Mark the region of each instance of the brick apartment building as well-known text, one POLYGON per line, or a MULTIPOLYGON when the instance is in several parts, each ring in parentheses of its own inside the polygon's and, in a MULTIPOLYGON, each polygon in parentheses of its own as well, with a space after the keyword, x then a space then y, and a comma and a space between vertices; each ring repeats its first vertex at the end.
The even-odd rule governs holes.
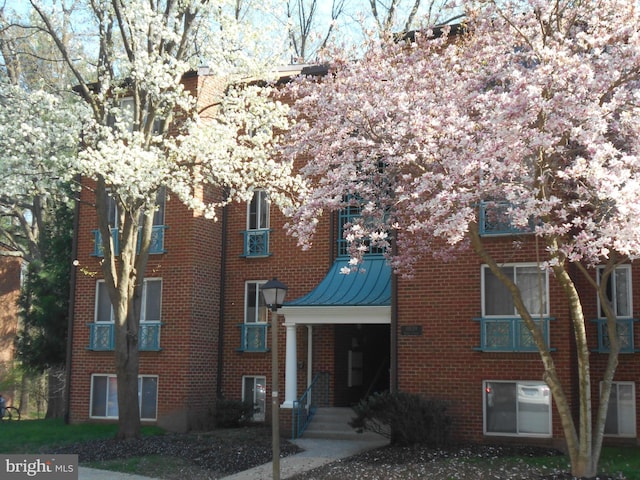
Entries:
MULTIPOLYGON (((513 438, 551 444, 564 438, 548 387, 542 382, 543 366, 504 289, 473 253, 463 254, 449 264, 424 257, 412 279, 394 275, 379 252, 366 255, 362 273, 339 274, 348 258, 339 227, 359 212, 347 211, 322 219, 311 250, 301 251, 283 229, 285 218, 268 203, 268 192, 257 191, 251 203, 227 206, 216 224, 193 213, 169 194, 162 198, 155 229, 155 247, 146 272, 140 335, 140 398, 142 420, 178 431, 208 427, 215 398, 251 400, 258 406, 255 421, 269 421, 271 378, 270 314, 260 294, 261 285, 275 277, 288 286, 287 300, 279 312, 279 382, 281 386, 283 434, 288 435, 296 401, 315 378, 314 400, 330 406, 350 406, 370 393, 391 388, 447 401, 453 421, 453 433, 457 439, 488 441, 513 438)), ((117 415, 111 312, 100 276, 95 214, 88 201, 80 203, 77 233, 78 261, 70 370, 70 420, 75 422, 116 420, 117 415)), ((640 374, 638 329, 634 327, 640 306, 640 268, 634 264, 618 268, 610 286, 620 320, 623 351, 615 378, 606 435, 634 443, 638 442, 638 400, 636 387, 640 374)), ((542 290, 534 300, 560 375, 572 400, 577 398, 576 360, 567 302, 553 278, 542 273, 542 290)), ((517 282, 539 282, 534 238, 520 234, 521 248, 513 251, 513 235, 487 227, 491 252, 517 282)), ((595 294, 585 307, 592 350, 593 390, 596 395, 606 360, 606 345, 595 294)), ((185 78, 192 88, 203 88, 204 74, 185 78)))

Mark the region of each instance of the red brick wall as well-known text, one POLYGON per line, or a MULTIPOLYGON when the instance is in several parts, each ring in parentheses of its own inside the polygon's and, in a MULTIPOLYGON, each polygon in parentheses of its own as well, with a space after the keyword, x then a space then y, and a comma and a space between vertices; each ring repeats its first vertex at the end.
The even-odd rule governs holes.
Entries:
MULTIPOLYGON (((223 345, 224 353, 222 395, 230 399, 240 399, 242 392, 242 379, 243 375, 254 376, 265 376, 267 380, 267 399, 271 398, 271 352, 257 353, 238 352, 241 340, 240 324, 244 323, 244 299, 246 282, 266 280, 276 277, 288 286, 287 299, 291 300, 301 296, 311 290, 324 276, 330 266, 330 257, 328 253, 328 241, 321 231, 310 251, 302 251, 293 239, 280 227, 287 221, 273 204, 270 209, 270 222, 272 229, 269 248, 271 255, 264 258, 243 258, 243 237, 242 232, 246 229, 247 207, 246 203, 227 206, 228 219, 224 309, 223 324, 224 334, 223 345)), ((298 370, 298 392, 302 393, 306 387, 307 335, 306 327, 297 326, 298 360, 305 362, 304 368, 298 370)), ((284 397, 284 382, 286 330, 282 325, 284 318, 279 317, 279 343, 280 389, 284 397)), ((271 327, 269 327, 267 345, 271 349, 271 327)), ((271 315, 269 321, 271 326, 271 315)))
MULTIPOLYGON (((177 430, 205 427, 210 419, 210 414, 216 390, 219 301, 221 225, 190 212, 175 196, 168 195, 166 203, 164 247, 167 253, 151 255, 145 277, 162 277, 162 305, 161 352, 140 352, 140 374, 158 375, 158 424, 177 430)), ((93 235, 91 231, 96 228, 95 210, 90 206, 93 202, 91 189, 83 189, 78 234, 78 271, 76 288, 71 378, 70 417, 73 422, 87 421, 89 416, 90 380, 93 373, 114 374, 114 352, 95 352, 87 350, 89 343, 89 329, 86 324, 94 321, 94 309, 96 281, 102 277, 99 258, 93 256, 93 235)))
POLYGON ((4 368, 5 364, 13 360, 14 354, 14 340, 16 335, 18 324, 18 308, 17 303, 20 293, 21 265, 23 260, 19 257, 0 255, 0 368, 4 368))
MULTIPOLYGON (((454 422, 453 429, 457 438, 487 441, 482 432, 483 418, 483 400, 482 381, 487 380, 524 380, 541 381, 544 369, 538 353, 487 353, 474 350, 480 344, 480 324, 471 319, 481 317, 481 262, 473 252, 458 256, 456 261, 445 263, 428 258, 423 259, 413 278, 398 277, 398 389, 448 401, 454 422), (400 332, 402 325, 422 325, 421 336, 403 336, 400 332)), ((577 402, 577 374, 573 333, 568 303, 557 281, 549 274, 550 316, 556 319, 550 322, 550 339, 555 365, 570 402, 577 402)), ((514 251, 511 238, 490 240, 489 252, 501 263, 532 262, 537 258, 533 239, 524 243, 520 250, 514 251)), ((638 381, 638 355, 621 355, 620 364, 615 379, 638 381)), ((594 400, 594 416, 597 405, 597 393, 607 355, 591 353, 594 400)), ((596 318, 595 291, 580 279, 581 298, 585 306, 586 320, 596 318)), ((554 438, 563 438, 559 415, 555 407, 552 414, 554 438)), ((590 347, 597 348, 597 332, 595 324, 587 323, 590 347)), ((638 281, 638 268, 634 265, 634 278, 638 281)))

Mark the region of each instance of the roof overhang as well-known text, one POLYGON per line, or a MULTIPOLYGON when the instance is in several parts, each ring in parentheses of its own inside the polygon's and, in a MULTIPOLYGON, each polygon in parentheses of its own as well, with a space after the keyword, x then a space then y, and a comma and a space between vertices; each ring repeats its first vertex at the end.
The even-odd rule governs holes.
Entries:
POLYGON ((385 306, 283 306, 277 311, 285 317, 284 325, 335 324, 391 324, 391 306, 385 306))

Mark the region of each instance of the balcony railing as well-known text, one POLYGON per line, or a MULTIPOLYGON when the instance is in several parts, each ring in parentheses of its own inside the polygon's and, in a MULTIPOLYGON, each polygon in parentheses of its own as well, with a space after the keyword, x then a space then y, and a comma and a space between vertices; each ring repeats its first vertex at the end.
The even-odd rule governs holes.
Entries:
POLYGON ((267 333, 268 323, 246 323, 238 325, 241 330, 241 345, 238 351, 247 352, 264 352, 268 351, 267 346, 267 333))
MULTIPOLYGON (((481 330, 481 345, 475 349, 487 352, 532 352, 537 351, 537 347, 533 340, 533 336, 524 323, 519 317, 510 317, 506 318, 475 318, 474 320, 480 322, 481 330)), ((549 322, 552 318, 539 318, 534 320, 542 330, 545 343, 549 346, 549 322)))
MULTIPOLYGON (((164 249, 164 231, 167 227, 164 225, 156 225, 152 227, 151 240, 149 254, 161 254, 167 252, 164 249)), ((92 254, 93 256, 102 257, 104 256, 104 252, 100 230, 93 230, 94 238, 94 250, 92 254)), ((112 227, 111 232, 114 249, 114 254, 117 255, 121 252, 119 250, 118 229, 112 227)), ((140 251, 141 236, 138 234, 138 241, 137 250, 140 251)))
MULTIPOLYGON (((620 353, 631 353, 640 352, 640 350, 634 349, 634 323, 640 321, 637 319, 630 318, 628 319, 617 319, 617 332, 620 349, 620 353)), ((610 344, 606 319, 596 319, 591 321, 597 322, 598 330, 598 347, 596 351, 600 353, 610 353, 610 344)))
MULTIPOLYGON (((90 329, 89 350, 98 351, 113 351, 115 348, 115 324, 110 322, 97 322, 89 324, 90 329)), ((142 321, 139 326, 138 343, 139 351, 160 351, 160 332, 162 323, 153 321, 142 321)))
POLYGON ((244 240, 243 257, 262 257, 271 255, 269 251, 269 238, 271 229, 257 229, 255 230, 247 230, 243 231, 244 240))
POLYGON ((508 202, 481 202, 479 205, 479 233, 482 235, 511 235, 529 233, 533 231, 533 224, 531 221, 529 226, 525 228, 518 228, 513 225, 508 211, 513 205, 508 202))

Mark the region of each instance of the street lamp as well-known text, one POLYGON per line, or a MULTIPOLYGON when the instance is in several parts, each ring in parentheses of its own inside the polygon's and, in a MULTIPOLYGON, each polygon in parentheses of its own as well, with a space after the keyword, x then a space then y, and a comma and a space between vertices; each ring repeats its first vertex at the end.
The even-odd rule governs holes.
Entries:
POLYGON ((278 350, 277 309, 283 305, 287 290, 287 286, 275 278, 265 283, 261 289, 265 303, 269 307, 272 312, 272 440, 273 472, 272 476, 273 480, 280 480, 280 463, 279 458, 280 454, 279 427, 279 411, 278 358, 278 350))

